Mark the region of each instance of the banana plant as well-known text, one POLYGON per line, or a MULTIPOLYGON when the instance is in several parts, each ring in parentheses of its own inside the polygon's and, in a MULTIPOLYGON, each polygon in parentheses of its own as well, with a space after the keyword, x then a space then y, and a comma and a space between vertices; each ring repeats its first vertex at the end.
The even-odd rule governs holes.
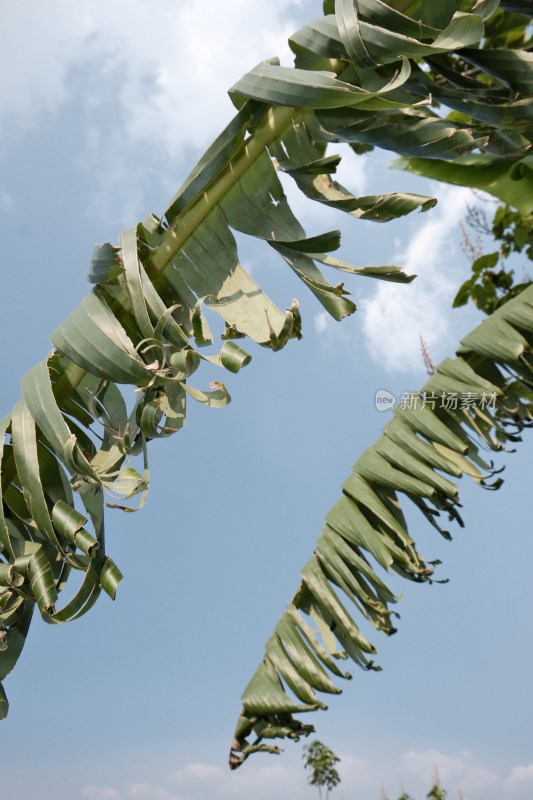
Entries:
MULTIPOLYGON (((496 168, 497 187, 514 180, 527 189, 530 181, 526 150, 530 127, 517 121, 522 112, 528 120, 531 64, 524 42, 527 19, 509 1, 433 2, 325 0, 323 17, 300 30, 289 40, 295 55, 295 68, 283 67, 275 60, 259 64, 229 90, 237 114, 189 174, 161 218, 152 215, 121 234, 117 246, 109 243, 94 248, 89 274, 94 289, 52 335, 53 353, 22 378, 22 398, 0 424, 0 681, 11 672, 22 650, 35 606, 46 621, 54 625, 75 619, 90 610, 102 590, 114 598, 122 574, 105 549, 104 512, 106 504, 129 511, 134 494, 144 503, 149 482, 148 441, 172 435, 184 425, 187 399, 217 408, 231 399, 221 381, 199 389, 193 376, 203 360, 235 374, 251 360, 242 344, 245 337, 276 351, 302 335, 298 302, 292 301, 284 312, 275 305, 241 265, 233 230, 264 240, 279 255, 334 319, 339 321, 356 310, 343 281, 330 283, 322 272, 323 265, 343 274, 405 283, 413 279, 395 265, 356 266, 332 256, 341 243, 338 230, 308 234, 290 208, 277 173, 283 170, 306 197, 362 219, 381 223, 435 205, 434 198, 408 193, 356 196, 333 178, 341 158, 327 151, 331 143, 348 142, 356 154, 376 145, 410 158, 426 158, 452 166, 479 155, 496 168), (206 355, 201 349, 214 341, 208 320, 215 312, 224 324, 219 353, 206 355), (72 572, 84 574, 79 590, 60 608, 58 599, 72 572), (118 386, 135 386, 136 402, 129 408, 118 386), (455 109, 458 92, 466 105, 444 119, 438 103, 455 109), (493 42, 488 59, 484 56, 486 42, 493 42)), ((332 690, 317 661, 340 674, 335 659, 327 649, 333 629, 345 651, 364 667, 369 646, 349 621, 335 622, 331 585, 339 569, 350 587, 350 568, 339 567, 335 547, 325 540, 308 568, 294 608, 303 613, 313 610, 325 645, 292 620, 299 632, 283 634, 283 645, 269 644, 267 657, 245 693, 232 761, 234 766, 269 738, 306 732, 291 716, 296 709, 280 684, 280 675, 296 693, 304 691, 304 708, 321 707, 284 657, 292 647, 315 689, 332 690), (246 742, 253 730, 258 741, 246 742)), ((430 576, 404 531, 390 481, 397 477, 432 521, 434 517, 422 489, 435 462, 430 430, 441 425, 423 415, 429 428, 419 431, 412 420, 414 457, 430 465, 410 480, 387 467, 387 484, 375 489, 369 512, 355 489, 337 513, 362 521, 361 535, 384 564, 417 581, 430 576), (383 549, 382 534, 393 542, 383 549)), ((508 387, 488 354, 488 373, 477 371, 477 354, 462 360, 445 384, 498 389, 498 411, 471 423, 486 436, 497 421, 499 437, 508 436, 507 421, 528 419, 523 361, 530 367, 528 344, 522 347, 517 364, 507 354, 502 363, 517 375, 508 387)), ((390 630, 389 593, 356 553, 355 561, 368 582, 369 597, 358 603, 383 630, 390 630)), ((438 464, 472 472, 477 457, 454 421, 451 437, 441 433, 438 464)), ((455 494, 441 478, 434 494, 441 508, 453 514, 455 494)), ((517 324, 528 343, 528 301, 521 302, 517 320, 499 319, 505 330, 517 324)), ((386 467, 388 456, 381 453, 366 458, 370 475, 386 467)), ((0 715, 5 716, 9 705, 0 683, 0 715)))
MULTIPOLYGON (((376 566, 416 582, 432 581, 435 564, 425 563, 409 533, 398 494, 412 501, 442 536, 451 537, 438 518, 444 514, 461 525, 457 485, 449 479, 467 474, 485 488, 498 488, 501 479, 493 479, 493 465, 480 458, 478 443, 497 451, 532 423, 532 374, 533 288, 528 288, 464 339, 456 358, 442 363, 427 384, 400 407, 376 444, 361 456, 343 487, 343 495, 326 516, 326 524, 313 555, 303 569, 301 583, 267 643, 264 657, 242 695, 242 709, 230 751, 229 766, 236 769, 254 751, 280 752, 278 746, 267 741, 308 735, 315 729, 292 715, 328 708, 316 692, 339 693, 333 677, 351 678, 339 662, 347 657, 364 669, 379 669, 373 658, 376 652, 345 605, 347 598, 365 620, 388 635, 395 632, 391 607, 397 599, 376 570, 376 566), (450 405, 450 398, 464 398, 465 404, 450 405)), ((418 57, 401 92, 426 89, 440 103, 453 110, 446 117, 415 107, 348 116, 345 109, 317 113, 321 133, 328 131, 338 140, 349 142, 357 153, 376 145, 402 155, 394 165, 439 180, 484 189, 526 215, 532 212, 530 160, 533 57, 526 48, 532 7, 480 2, 474 8, 485 20, 482 46, 435 54, 424 50, 423 33, 411 44, 418 57), (434 133, 450 123, 450 141, 460 142, 458 131, 477 137, 476 153, 445 148, 434 133)), ((391 3, 336 3, 324 8, 335 13, 301 30, 293 39, 298 62, 317 65, 319 56, 334 56, 333 43, 349 52, 352 72, 377 69, 394 58, 384 45, 400 33, 414 36, 413 22, 419 25, 457 21, 457 4, 391 3), (414 15, 406 21, 399 12, 414 15)))
POLYGON ((382 570, 418 583, 434 581, 435 563, 427 563, 420 554, 408 528, 404 511, 410 500, 442 537, 451 538, 445 520, 462 525, 457 480, 465 474, 485 489, 496 489, 502 484, 493 465, 482 456, 479 449, 497 451, 520 439, 521 431, 533 425, 533 284, 488 317, 462 341, 456 358, 443 361, 420 391, 404 396, 377 442, 365 451, 342 486, 342 495, 326 516, 326 523, 312 556, 301 572, 301 583, 266 644, 264 657, 242 695, 242 707, 230 753, 229 765, 235 769, 254 751, 280 752, 278 746, 263 741, 287 737, 297 739, 315 729, 295 718, 292 714, 328 708, 316 692, 335 694, 340 691, 333 679, 352 677, 340 664, 347 657, 364 670, 379 670, 374 660, 376 649, 357 625, 358 616, 389 636, 395 632, 393 606, 398 599, 383 580, 382 570))

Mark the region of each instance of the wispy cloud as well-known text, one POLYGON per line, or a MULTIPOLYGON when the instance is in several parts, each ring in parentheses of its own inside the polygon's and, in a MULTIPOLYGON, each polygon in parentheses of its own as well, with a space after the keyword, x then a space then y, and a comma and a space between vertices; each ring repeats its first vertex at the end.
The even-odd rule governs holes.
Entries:
MULTIPOLYGON (((337 229, 343 222, 349 224, 349 219, 347 215, 341 215, 338 210, 329 207, 321 203, 310 200, 297 188, 293 179, 280 172, 280 177, 291 208, 306 229, 313 233, 322 232, 330 228, 337 229)), ((328 155, 339 154, 342 158, 336 173, 332 174, 332 179, 343 185, 350 192, 356 196, 366 194, 368 186, 368 156, 356 156, 346 143, 332 144, 328 150, 328 155)))
MULTIPOLYGON (((38 116, 57 110, 75 88, 69 83, 72 71, 82 65, 94 75, 108 79, 118 72, 121 77, 117 99, 122 109, 114 107, 113 113, 124 112, 125 134, 167 147, 170 151, 208 138, 218 130, 220 116, 229 116, 225 90, 258 61, 276 55, 291 59, 286 40, 296 25, 290 12, 300 4, 283 0, 257 0, 252 4, 229 0, 222 4, 214 0, 197 3, 177 4, 171 0, 157 0, 149 4, 131 4, 121 0, 110 0, 105 4, 92 0, 81 0, 74 6, 66 0, 60 0, 46 7, 37 0, 31 0, 22 6, 13 5, 2 28, 0 62, 9 68, 0 69, 0 99, 3 111, 8 113, 12 126, 32 124, 38 116), (20 47, 20 36, 24 34, 24 48, 20 47), (48 35, 41 36, 44 26, 48 35)), ((86 102, 94 109, 105 101, 105 86, 99 85, 96 98, 88 80, 86 102)))
POLYGON ((438 360, 456 342, 451 340, 451 303, 457 287, 460 270, 456 264, 460 261, 458 228, 465 211, 465 204, 471 196, 470 190, 454 187, 439 187, 439 205, 422 217, 418 217, 419 226, 406 245, 390 259, 394 262, 403 264, 407 272, 418 274, 417 279, 407 287, 386 283, 379 283, 373 296, 361 303, 363 326, 368 348, 373 358, 389 371, 406 372, 419 371, 423 368, 420 350, 420 335, 424 339, 432 356, 438 360))
POLYGON ((0 189, 0 211, 5 212, 11 211, 14 206, 14 200, 12 195, 8 192, 6 190, 0 189))
POLYGON ((256 800, 268 800, 276 796, 286 796, 299 798, 301 790, 306 787, 304 773, 278 763, 257 767, 250 765, 236 773, 205 763, 193 763, 172 774, 169 780, 188 795, 203 797, 242 800, 252 797, 256 800))
POLYGON ((147 783, 139 783, 128 786, 127 795, 128 800, 182 800, 182 796, 171 791, 161 786, 153 786, 147 783))
POLYGON ((290 797, 296 800, 303 800, 308 791, 303 771, 287 767, 280 763, 276 763, 257 767, 247 764, 247 768, 234 773, 217 765, 201 762, 193 762, 169 774, 165 781, 153 782, 132 783, 121 788, 89 786, 82 790, 81 797, 85 800, 206 800, 247 800, 252 797, 256 800, 270 800, 275 796, 290 797))
POLYGON ((77 108, 79 131, 78 151, 80 168, 87 172, 95 189, 88 213, 110 220, 133 219, 144 210, 142 203, 146 187, 157 176, 167 176, 170 197, 180 176, 186 172, 181 160, 193 161, 236 113, 227 95, 228 88, 259 61, 278 55, 286 65, 293 61, 286 39, 299 26, 295 18, 300 0, 254 0, 254 4, 236 0, 177 3, 172 0, 156 0, 149 4, 110 0, 104 4, 93 0, 81 0, 74 5, 64 0, 46 6, 36 0, 30 0, 22 6, 13 6, 0 32, 0 114, 11 123, 0 133, 0 149, 6 152, 26 132, 33 132, 71 105, 77 108))
MULTIPOLYGON (((338 767, 341 777, 340 791, 346 797, 355 796, 378 797, 381 789, 391 798, 406 790, 412 797, 425 797, 436 776, 452 798, 461 792, 465 800, 522 800, 533 792, 533 764, 516 766, 499 772, 468 751, 446 753, 434 747, 419 751, 411 750, 395 758, 377 759, 371 762, 343 753, 338 767)), ((105 787, 89 786, 82 790, 81 797, 85 800, 206 800, 247 800, 252 797, 256 800, 269 800, 273 797, 289 797, 293 800, 306 800, 310 795, 303 767, 292 759, 287 762, 279 761, 258 766, 250 762, 242 769, 234 773, 217 765, 205 762, 192 762, 170 773, 162 780, 126 784, 122 787, 105 787)))
POLYGON ((436 771, 444 784, 449 780, 453 780, 460 774, 464 772, 465 766, 472 757, 471 753, 464 751, 460 754, 454 755, 445 754, 433 748, 422 751, 410 751, 405 754, 403 758, 406 771, 410 774, 421 778, 427 782, 432 780, 436 771))
POLYGON ((319 341, 319 345, 329 356, 337 354, 339 358, 344 358, 347 352, 355 352, 356 346, 356 342, 353 333, 353 328, 351 328, 348 321, 340 323, 333 319, 329 313, 325 311, 318 311, 313 318, 313 327, 319 341))
POLYGON ((121 796, 117 789, 110 787, 100 787, 93 785, 89 785, 82 789, 81 796, 87 800, 120 800, 121 796))
POLYGON ((465 751, 458 754, 447 754, 432 748, 424 751, 411 751, 405 754, 403 759, 406 774, 415 778, 421 783, 428 787, 434 780, 439 780, 443 787, 451 789, 459 789, 470 798, 485 797, 490 790, 501 791, 503 778, 485 766, 476 762, 472 753, 465 751))
POLYGON ((17 137, 21 131, 31 126, 45 114, 53 114, 68 96, 67 77, 70 70, 88 55, 91 34, 95 28, 87 12, 89 4, 81 2, 75 5, 66 0, 59 0, 48 7, 37 0, 31 0, 24 4, 12 4, 4 17, 0 32, 0 106, 3 118, 9 121, 9 125, 3 125, 0 143, 17 137))
POLYGON ((459 790, 467 800, 521 800, 533 794, 533 764, 512 767, 508 772, 497 772, 490 766, 479 762, 472 753, 466 751, 456 754, 447 754, 432 748, 424 751, 411 751, 405 754, 403 760, 406 774, 428 787, 436 773, 443 787, 450 791, 459 790))
POLYGON ((513 800, 533 796, 533 762, 525 766, 515 766, 510 772, 505 783, 505 787, 508 794, 513 800))

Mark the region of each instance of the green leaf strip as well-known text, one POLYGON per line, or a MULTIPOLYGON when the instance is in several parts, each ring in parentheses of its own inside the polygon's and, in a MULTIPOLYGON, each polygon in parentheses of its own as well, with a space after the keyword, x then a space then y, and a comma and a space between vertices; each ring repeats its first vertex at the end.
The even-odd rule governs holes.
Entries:
POLYGON ((492 471, 478 455, 479 446, 498 451, 517 438, 516 433, 533 425, 533 397, 528 385, 533 377, 533 285, 508 302, 462 340, 459 357, 444 361, 419 392, 404 397, 377 442, 363 453, 343 487, 343 495, 327 515, 325 527, 310 561, 302 571, 302 583, 267 643, 264 658, 241 697, 243 706, 230 755, 230 767, 236 768, 267 739, 297 738, 311 729, 292 716, 296 698, 307 704, 298 711, 316 710, 320 702, 313 691, 335 692, 332 682, 322 680, 324 667, 339 675, 330 657, 349 657, 363 669, 378 669, 369 656, 376 652, 344 602, 345 597, 363 620, 389 635, 395 632, 389 607, 397 601, 376 570, 378 566, 416 582, 434 581, 434 566, 418 553, 401 508, 400 493, 413 503, 443 536, 450 537, 437 521, 442 514, 460 523, 458 488, 454 480, 465 473, 489 489, 492 471), (318 675, 310 667, 322 664, 318 675), (302 631, 314 631, 302 639, 302 631))

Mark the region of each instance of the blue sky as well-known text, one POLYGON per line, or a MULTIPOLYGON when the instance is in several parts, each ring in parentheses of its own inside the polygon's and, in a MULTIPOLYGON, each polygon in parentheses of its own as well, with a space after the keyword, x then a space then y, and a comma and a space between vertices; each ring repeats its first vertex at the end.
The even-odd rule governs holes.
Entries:
MULTIPOLYGON (((256 756, 234 775, 226 770, 226 756, 242 692, 263 653, 263 645, 297 585, 299 570, 310 556, 325 515, 355 459, 377 436, 388 415, 375 411, 375 392, 384 388, 398 395, 425 381, 418 336, 423 335, 435 362, 452 353, 459 339, 478 319, 473 311, 450 311, 451 298, 469 268, 460 248, 459 223, 472 196, 459 189, 440 187, 388 169, 388 154, 343 161, 342 180, 359 193, 404 189, 437 195, 440 204, 431 212, 383 226, 343 219, 327 210, 309 207, 287 186, 290 199, 310 234, 342 226, 344 257, 356 264, 402 263, 420 276, 411 286, 350 281, 359 312, 339 325, 331 321, 267 248, 242 240, 242 260, 282 308, 297 295, 304 315, 304 340, 277 354, 254 348, 252 364, 236 376, 223 377, 234 399, 227 409, 190 408, 186 428, 169 441, 151 443, 151 491, 146 507, 137 515, 108 512, 108 550, 126 575, 114 604, 104 596, 87 617, 53 629, 35 618, 22 659, 5 684, 12 710, 2 725, 3 791, 33 800, 220 800, 312 797, 301 766, 301 745, 288 743, 283 757, 256 756)), ((289 65, 286 36, 322 10, 315 0, 290 3, 279 0, 127 3, 122 0, 39 3, 32 1, 5 11, 0 36, 0 221, 2 236, 2 413, 7 413, 19 396, 19 378, 49 351, 49 335, 89 289, 85 279, 93 242, 117 241, 119 232, 147 214, 162 210, 191 166, 233 113, 225 90, 258 61, 276 54, 289 65)), ((530 611, 533 606, 531 522, 526 507, 531 479, 530 442, 506 457, 505 486, 495 494, 464 484, 465 526, 450 543, 440 541, 416 518, 413 529, 425 556, 443 559, 442 574, 450 583, 431 587, 392 584, 403 595, 399 633, 389 641, 374 633, 383 673, 356 673, 327 712, 314 715, 317 735, 342 757, 337 798, 378 799, 382 786, 393 800, 404 787, 415 796, 426 794, 435 766, 454 799, 459 786, 466 800, 522 800, 533 792, 530 611)))

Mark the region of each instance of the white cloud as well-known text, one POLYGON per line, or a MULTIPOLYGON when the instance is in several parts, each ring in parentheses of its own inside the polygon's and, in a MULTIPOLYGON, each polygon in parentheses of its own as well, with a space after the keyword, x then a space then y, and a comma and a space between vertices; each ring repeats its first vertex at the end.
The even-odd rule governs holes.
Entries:
MULTIPOLYGON (((292 178, 280 172, 279 176, 290 206, 299 220, 310 235, 330 229, 337 229, 342 222, 349 222, 348 217, 337 210, 315 201, 308 199, 298 188, 292 178)), ((328 155, 339 154, 342 158, 336 173, 332 174, 332 179, 337 181, 355 196, 366 194, 368 181, 367 169, 368 163, 368 156, 356 156, 347 144, 343 143, 329 145, 328 155)))
POLYGON ((355 195, 363 195, 367 192, 368 186, 368 177, 367 172, 368 160, 368 156, 358 156, 354 154, 348 144, 333 144, 331 153, 338 153, 343 156, 342 160, 338 166, 337 171, 333 177, 355 195))
POLYGON ((234 773, 206 763, 193 763, 172 774, 171 781, 176 784, 195 800, 205 797, 218 798, 222 800, 246 800, 251 796, 256 800, 268 800, 276 796, 286 796, 299 800, 301 791, 306 788, 305 777, 301 769, 296 770, 279 763, 256 767, 252 763, 234 773))
POLYGON ((200 762, 193 762, 169 774, 168 779, 155 782, 147 781, 129 784, 120 791, 116 788, 89 786, 82 790, 81 796, 87 800, 206 800, 247 800, 252 797, 256 800, 269 800, 276 796, 289 796, 295 800, 304 800, 308 791, 303 770, 288 767, 279 762, 258 767, 248 763, 245 768, 235 772, 217 765, 200 762))
POLYGON ((427 783, 433 780, 436 772, 437 772, 444 786, 449 780, 454 780, 464 772, 466 763, 469 756, 465 754, 458 756, 452 756, 442 753, 435 749, 429 749, 425 751, 409 751, 404 756, 404 761, 405 767, 408 773, 422 778, 427 783))
POLYGON ((332 319, 326 311, 321 311, 316 314, 313 321, 314 323, 315 332, 319 335, 323 334, 333 323, 332 319))
POLYGON ((133 800, 181 800, 181 796, 169 791, 165 788, 160 786, 153 786, 147 783, 141 783, 137 784, 133 784, 129 786, 127 796, 133 800))
POLYGON ((109 221, 133 221, 137 215, 146 213, 143 203, 144 186, 155 178, 168 182, 168 196, 175 192, 177 179, 185 171, 179 163, 185 154, 192 163, 236 112, 227 95, 227 89, 258 62, 276 55, 287 65, 293 61, 286 39, 299 26, 294 16, 301 0, 254 0, 253 4, 237 0, 193 0, 187 4, 166 0, 132 4, 123 0, 80 0, 75 4, 62 0, 46 5, 34 0, 11 7, 0 30, 0 113, 11 122, 0 134, 0 146, 6 151, 25 132, 34 132, 63 109, 76 106, 79 117, 78 161, 96 189, 87 212, 109 221))
POLYGON ((368 348, 373 358, 388 370, 401 372, 420 371, 423 367, 420 349, 420 335, 424 339, 432 356, 437 361, 450 347, 451 303, 457 288, 459 248, 458 225, 464 214, 465 204, 471 195, 470 190, 456 187, 439 187, 439 205, 419 219, 419 226, 402 253, 397 254, 390 260, 404 265, 406 272, 417 274, 417 279, 408 286, 386 283, 379 284, 373 296, 361 303, 363 326, 368 348))
POLYGON ((351 789, 354 794, 366 789, 370 791, 372 796, 376 795, 376 790, 380 783, 381 777, 378 773, 375 765, 371 765, 363 760, 359 758, 349 755, 340 755, 341 760, 338 766, 338 771, 341 777, 342 785, 351 789))
MULTIPOLYGON (((286 40, 298 27, 298 8, 305 0, 226 0, 192 0, 188 3, 158 0, 148 4, 131 4, 123 0, 79 0, 75 7, 64 0, 45 6, 37 0, 29 0, 23 7, 12 6, 0 35, 0 111, 11 123, 0 135, 0 145, 5 149, 25 131, 32 132, 71 103, 79 106, 78 166, 88 174, 95 191, 87 206, 88 215, 123 225, 148 212, 144 204, 145 187, 156 180, 168 183, 168 197, 174 192, 184 157, 192 164, 236 112, 227 95, 228 88, 259 61, 278 55, 284 65, 292 64, 293 57, 286 40), (25 48, 17 45, 23 30, 25 48)), ((304 224, 322 228, 337 213, 304 199, 289 179, 288 194, 304 224)), ((338 178, 357 194, 366 189, 365 158, 355 158, 346 144, 335 147, 345 153, 338 178)))
POLYGON ((194 762, 187 765, 181 769, 174 772, 170 776, 172 781, 181 784, 190 780, 191 778, 212 781, 217 781, 224 776, 222 769, 218 766, 201 762, 194 762))
MULTIPOLYGON (((434 747, 421 751, 412 750, 394 758, 389 755, 385 760, 377 751, 375 760, 367 761, 341 752, 338 767, 341 778, 338 796, 379 797, 380 787, 387 797, 395 797, 403 791, 414 797, 425 797, 437 774, 449 798, 461 796, 465 800, 523 800, 533 794, 533 764, 514 767, 499 774, 470 752, 446 753, 434 747)), ((250 800, 270 800, 274 797, 289 797, 293 800, 305 800, 311 796, 305 773, 299 760, 288 753, 286 757, 258 765, 253 760, 235 773, 219 765, 205 762, 192 762, 171 773, 164 779, 126 784, 122 789, 107 787, 87 786, 80 794, 86 800, 206 800, 250 800)))
POLYGON ((509 777, 509 781, 516 784, 523 785, 525 782, 533 784, 533 764, 528 764, 530 765, 516 767, 512 769, 509 777))
POLYGON ((510 796, 504 790, 504 777, 498 774, 483 764, 477 763, 473 754, 467 751, 452 755, 440 751, 434 748, 423 751, 411 751, 405 754, 403 758, 404 768, 407 774, 415 779, 420 787, 429 787, 434 780, 438 779, 443 788, 447 789, 449 793, 460 790, 465 800, 505 800, 510 796))
POLYGON ((120 800, 121 796, 119 792, 115 788, 109 787, 99 787, 94 785, 90 785, 82 789, 81 794, 82 797, 88 800, 120 800))
POLYGON ((12 210, 14 206, 14 200, 11 194, 5 190, 0 189, 0 211, 7 212, 12 210))
POLYGON ((460 788, 466 798, 471 797, 477 797, 482 798, 486 797, 491 790, 501 795, 501 791, 502 781, 501 777, 491 770, 483 767, 473 767, 466 771, 460 780, 460 788))
POLYGON ((27 127, 41 114, 54 112, 65 99, 68 93, 66 79, 68 71, 84 57, 92 26, 87 16, 86 3, 73 4, 66 0, 59 0, 47 5, 34 0, 23 4, 12 4, 3 16, 3 23, 0 29, 0 107, 4 118, 10 120, 10 126, 4 126, 2 136, 15 135, 20 127, 27 127))
POLYGON ((109 0, 105 5, 95 0, 82 0, 74 5, 64 0, 45 6, 37 0, 31 0, 22 6, 12 5, 2 26, 0 57, 0 103, 4 114, 9 114, 11 126, 32 124, 41 114, 54 112, 75 89, 68 81, 73 71, 82 64, 99 80, 95 85, 84 79, 82 86, 86 108, 94 110, 106 100, 105 92, 113 77, 118 77, 120 86, 112 112, 116 118, 123 113, 124 135, 162 146, 174 154, 184 145, 204 145, 219 130, 220 120, 231 116, 232 108, 225 94, 227 89, 260 60, 279 54, 286 64, 292 62, 286 39, 297 26, 289 11, 299 4, 285 0, 255 0, 253 4, 237 0, 205 0, 181 4, 166 0, 156 0, 149 4, 132 4, 122 0, 109 0), (24 34, 24 48, 20 47, 20 33, 24 34))
MULTIPOLYGON (((123 101, 127 109, 129 135, 151 142, 156 141, 174 155, 185 143, 203 146, 219 131, 220 119, 229 119, 233 112, 226 95, 226 90, 259 61, 274 55, 282 56, 286 64, 291 61, 286 40, 296 25, 285 18, 288 2, 280 0, 256 0, 253 4, 232 0, 221 4, 216 0, 179 4, 165 0, 159 0, 161 25, 149 25, 154 6, 136 6, 144 9, 149 19, 136 21, 124 38, 121 57, 129 74, 123 90, 123 101)), ((112 9, 109 22, 111 30, 124 26, 112 9)), ((105 7, 113 9, 116 3, 109 3, 105 7)))
POLYGON ((333 319, 329 313, 325 311, 320 311, 313 316, 313 325, 315 333, 319 340, 320 347, 327 351, 329 356, 336 353, 343 357, 347 350, 355 349, 355 339, 348 319, 340 323, 333 319))
POLYGON ((533 795, 533 763, 526 766, 515 766, 510 772, 505 784, 508 794, 513 798, 522 798, 533 795))

